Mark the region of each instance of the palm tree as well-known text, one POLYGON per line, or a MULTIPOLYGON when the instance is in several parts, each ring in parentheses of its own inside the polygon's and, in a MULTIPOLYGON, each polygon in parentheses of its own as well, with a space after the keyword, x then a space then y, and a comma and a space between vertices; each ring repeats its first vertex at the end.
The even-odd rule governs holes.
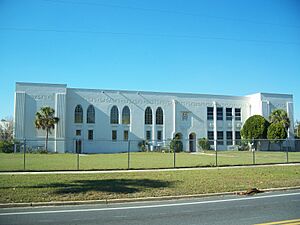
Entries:
POLYGON ((290 125, 290 120, 288 116, 286 111, 282 109, 277 109, 275 110, 271 113, 271 114, 269 118, 271 123, 281 123, 284 127, 287 132, 290 125))
POLYGON ((54 116, 55 110, 50 107, 41 107, 40 111, 36 112, 35 116, 35 126, 37 129, 41 129, 46 131, 45 146, 45 150, 48 151, 48 140, 49 132, 51 135, 51 129, 54 129, 55 125, 59 120, 60 119, 54 116))

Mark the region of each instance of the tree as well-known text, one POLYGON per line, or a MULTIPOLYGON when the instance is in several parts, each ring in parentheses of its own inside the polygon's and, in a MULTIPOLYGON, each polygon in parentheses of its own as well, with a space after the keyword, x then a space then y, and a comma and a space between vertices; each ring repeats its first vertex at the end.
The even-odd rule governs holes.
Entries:
POLYGON ((273 123, 268 127, 267 138, 271 141, 269 142, 275 143, 279 143, 280 145, 280 151, 281 149, 281 148, 283 140, 287 138, 287 133, 286 129, 282 123, 273 123))
POLYGON ((264 139, 268 136, 267 135, 268 128, 270 124, 263 116, 258 115, 254 115, 254 116, 249 117, 244 124, 241 131, 242 138, 248 140, 249 143, 251 139, 252 140, 254 141, 254 147, 257 148, 257 143, 260 142, 256 139, 264 139))
POLYGON ((45 150, 48 151, 48 142, 49 132, 51 135, 51 129, 54 129, 56 122, 57 124, 59 120, 60 119, 54 116, 55 112, 55 110, 50 107, 41 107, 40 111, 36 112, 35 116, 35 126, 37 129, 41 129, 46 131, 45 146, 45 150))
POLYGON ((244 124, 242 128, 241 133, 243 139, 263 139, 267 137, 267 130, 270 124, 265 118, 259 115, 256 115, 249 117, 244 124))
POLYGON ((12 142, 13 140, 13 119, 11 118, 7 119, 2 119, 0 125, 0 140, 12 142))
POLYGON ((272 111, 271 115, 269 117, 270 122, 273 123, 281 123, 287 132, 290 125, 290 120, 288 116, 286 111, 282 109, 277 109, 273 111, 272 111))

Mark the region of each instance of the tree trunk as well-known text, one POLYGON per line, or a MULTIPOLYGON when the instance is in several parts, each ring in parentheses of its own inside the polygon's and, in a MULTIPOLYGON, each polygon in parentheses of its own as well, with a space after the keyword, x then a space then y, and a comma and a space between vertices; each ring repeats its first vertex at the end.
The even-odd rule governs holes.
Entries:
POLYGON ((46 129, 46 134, 45 147, 46 152, 48 152, 48 137, 49 131, 50 130, 46 129))

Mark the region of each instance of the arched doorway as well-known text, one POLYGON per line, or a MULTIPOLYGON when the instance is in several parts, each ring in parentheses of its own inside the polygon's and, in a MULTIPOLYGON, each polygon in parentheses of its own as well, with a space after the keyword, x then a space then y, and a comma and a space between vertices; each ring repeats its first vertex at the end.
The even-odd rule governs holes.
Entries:
POLYGON ((181 140, 182 140, 182 134, 178 132, 178 133, 175 134, 174 138, 181 140))
POLYGON ((194 133, 190 133, 189 136, 189 151, 192 152, 196 152, 196 134, 194 133))

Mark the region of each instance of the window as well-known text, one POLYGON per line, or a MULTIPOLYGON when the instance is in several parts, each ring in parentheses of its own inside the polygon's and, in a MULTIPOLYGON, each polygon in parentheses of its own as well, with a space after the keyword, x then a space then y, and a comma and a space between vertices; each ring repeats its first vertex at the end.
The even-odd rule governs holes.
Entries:
POLYGON ((222 107, 218 107, 217 110, 217 120, 223 120, 223 108, 222 107))
POLYGON ((147 141, 151 140, 151 131, 147 130, 149 131, 146 131, 146 140, 149 140, 147 141))
POLYGON ((212 131, 208 131, 207 134, 207 138, 210 145, 213 145, 214 143, 214 132, 212 131))
POLYGON ((147 125, 151 125, 152 123, 152 109, 149 107, 147 107, 145 111, 145 124, 147 125))
POLYGON ((217 144, 220 145, 224 145, 224 135, 223 131, 217 131, 217 144))
POLYGON ((117 130, 112 130, 112 140, 115 141, 117 140, 117 130))
POLYGON ((113 106, 111 110, 110 119, 111 124, 118 124, 119 122, 119 114, 117 106, 113 106))
POLYGON ((93 130, 88 130, 88 140, 93 140, 93 130))
POLYGON ((81 136, 81 130, 76 130, 76 136, 81 136))
POLYGON ((94 105, 90 105, 87 110, 87 123, 95 123, 95 110, 93 106, 94 105))
POLYGON ((182 112, 182 121, 187 121, 188 119, 188 112, 182 112))
POLYGON ((232 137, 232 131, 227 131, 226 133, 227 145, 232 145, 233 144, 232 137))
POLYGON ((231 121, 232 119, 232 108, 226 108, 226 119, 227 121, 231 121))
POLYGON ((240 131, 236 131, 235 134, 235 136, 236 144, 240 144, 241 142, 241 136, 240 131))
POLYGON ((130 110, 128 106, 125 106, 122 111, 122 124, 130 124, 130 110))
POLYGON ((235 108, 235 120, 240 121, 241 121, 241 108, 235 108))
POLYGON ((157 140, 160 141, 162 140, 162 132, 163 131, 159 130, 157 132, 157 140))
POLYGON ((207 107, 207 120, 213 120, 213 107, 207 107))
POLYGON ((156 111, 156 124, 161 125, 163 125, 163 111, 161 107, 158 107, 156 111))
POLYGON ((75 114, 74 119, 75 123, 82 123, 83 121, 83 110, 81 105, 77 105, 75 109, 75 114))
POLYGON ((128 138, 129 134, 128 130, 124 130, 123 137, 124 141, 128 141, 128 138))

